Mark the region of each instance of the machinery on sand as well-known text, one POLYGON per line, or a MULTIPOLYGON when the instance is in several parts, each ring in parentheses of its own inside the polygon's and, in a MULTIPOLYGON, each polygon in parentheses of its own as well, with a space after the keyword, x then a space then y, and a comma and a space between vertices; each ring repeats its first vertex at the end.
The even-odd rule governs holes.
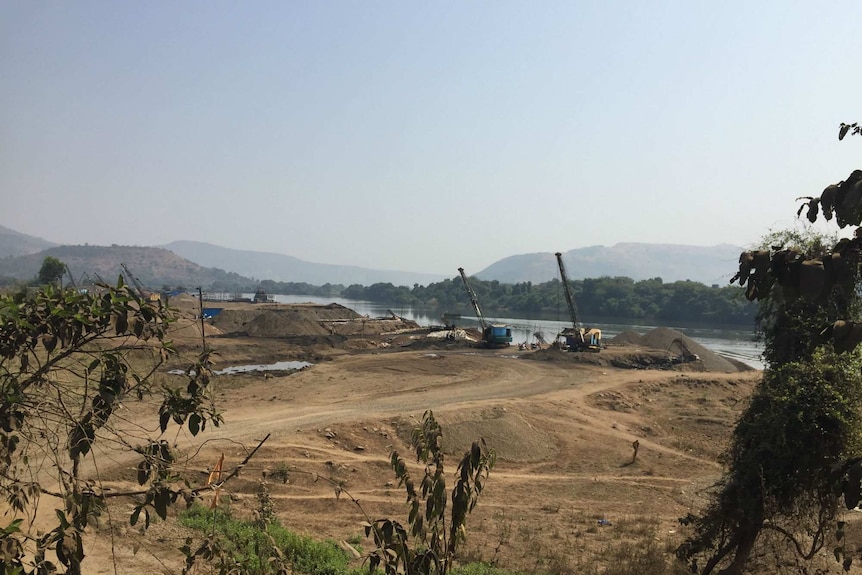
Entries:
POLYGON ((478 297, 468 282, 467 277, 463 268, 458 268, 460 275, 473 307, 482 332, 482 345, 485 347, 507 347, 512 341, 512 327, 501 324, 489 324, 485 319, 478 304, 478 297))
POLYGON ((594 328, 584 328, 579 325, 577 311, 561 253, 557 251, 556 255, 565 297, 573 327, 564 328, 558 335, 558 340, 562 339, 561 346, 565 349, 572 351, 587 351, 600 352, 602 345, 602 339, 601 330, 594 328))
POLYGON ((120 265, 126 274, 126 279, 131 281, 137 290, 142 299, 152 302, 157 302, 162 298, 158 292, 154 292, 145 288, 138 278, 133 274, 125 263, 121 262, 120 265))

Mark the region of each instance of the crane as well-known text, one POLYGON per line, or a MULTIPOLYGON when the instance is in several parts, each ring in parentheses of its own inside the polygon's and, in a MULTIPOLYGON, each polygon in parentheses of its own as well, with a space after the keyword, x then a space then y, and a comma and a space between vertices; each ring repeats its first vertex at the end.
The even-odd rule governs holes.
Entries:
POLYGON ((121 262, 120 265, 139 293, 140 297, 145 300, 155 301, 160 297, 158 294, 145 289, 140 281, 129 269, 125 263, 121 262))
POLYGON ((601 330, 594 328, 586 330, 579 325, 577 310, 572 293, 561 252, 555 253, 557 260, 564 292, 572 324, 571 328, 564 328, 559 335, 565 338, 567 348, 574 351, 580 351, 584 350, 597 351, 601 350, 601 330))
POLYGON ((77 291, 78 287, 74 277, 68 265, 64 264, 66 274, 68 275, 70 282, 71 286, 77 291))
POLYGON ((508 346, 512 341, 511 327, 499 324, 488 324, 483 315, 480 308, 477 295, 470 285, 463 268, 458 268, 462 281, 469 296, 482 332, 482 342, 485 347, 508 346))
POLYGON ((84 287, 79 287, 71 270, 68 266, 64 263, 65 271, 69 278, 69 285, 76 291, 80 294, 87 294, 89 290, 84 287))

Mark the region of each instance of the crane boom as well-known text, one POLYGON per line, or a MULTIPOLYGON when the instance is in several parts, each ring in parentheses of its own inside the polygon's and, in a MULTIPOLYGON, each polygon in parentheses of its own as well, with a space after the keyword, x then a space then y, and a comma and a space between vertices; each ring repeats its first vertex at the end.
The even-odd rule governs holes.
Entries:
POLYGON ((143 286, 139 280, 129 269, 126 264, 121 262, 120 264, 123 269, 138 291, 140 296, 143 298, 148 298, 148 293, 143 286))
POLYGON ((482 332, 482 345, 486 347, 506 347, 512 342, 512 328, 503 324, 497 324, 489 325, 486 321, 479 306, 477 295, 470 285, 463 268, 457 268, 460 274, 466 290, 469 296, 482 332))
POLYGON ((563 329, 559 335, 564 337, 567 345, 568 349, 576 351, 600 351, 602 346, 601 337, 601 330, 597 328, 592 328, 584 329, 579 326, 577 310, 561 253, 557 252, 555 255, 557 259, 565 297, 569 311, 572 327, 563 329))
POLYGON ((471 302, 478 320, 483 331, 487 330, 487 324, 479 306, 478 299, 476 294, 469 284, 463 268, 458 268, 462 280, 466 290, 471 300, 471 302))
POLYGON ((64 264, 66 274, 68 275, 71 284, 73 288, 77 290, 78 288, 77 284, 73 275, 68 265, 64 264))
POLYGON ((568 278, 565 268, 561 253, 557 252, 555 255, 557 259, 565 296, 573 328, 578 328, 577 310, 575 304, 568 278))

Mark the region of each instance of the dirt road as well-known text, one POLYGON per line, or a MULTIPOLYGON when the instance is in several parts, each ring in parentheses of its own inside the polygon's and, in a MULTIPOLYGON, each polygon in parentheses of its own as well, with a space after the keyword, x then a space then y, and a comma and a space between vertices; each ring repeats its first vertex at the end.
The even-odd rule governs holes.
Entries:
MULTIPOLYGON (((303 533, 339 540, 362 537, 363 512, 345 496, 335 499, 335 484, 345 488, 370 518, 388 516, 406 521, 403 495, 387 463, 393 448, 409 455, 409 432, 429 408, 443 425, 447 464, 453 474, 461 453, 481 436, 498 453, 498 462, 468 526, 467 557, 525 569, 544 568, 552 561, 571 566, 614 541, 659 540, 670 549, 679 536, 677 518, 703 504, 703 490, 719 477, 718 455, 758 373, 727 374, 618 369, 567 362, 531 361, 524 352, 461 349, 452 351, 408 351, 334 355, 301 372, 276 377, 254 374, 219 377, 217 395, 227 423, 196 438, 180 433, 175 442, 190 456, 188 473, 203 480, 207 470, 224 452, 226 470, 234 466, 266 433, 271 435, 256 456, 228 487, 236 515, 251 516, 260 479, 266 477, 281 523, 303 533), (640 442, 635 461, 632 443, 640 442)), ((114 549, 138 545, 148 551, 128 561, 152 572, 155 564, 175 565, 175 532, 164 526, 142 536, 124 527, 114 549)), ((120 462, 113 470, 102 470, 102 480, 118 489, 131 484, 133 469, 120 462)), ((220 340, 223 363, 250 355, 248 340, 220 340)), ((278 354, 278 341, 253 342, 267 358, 278 354)), ((93 559, 98 572, 112 572, 109 562, 93 559)))

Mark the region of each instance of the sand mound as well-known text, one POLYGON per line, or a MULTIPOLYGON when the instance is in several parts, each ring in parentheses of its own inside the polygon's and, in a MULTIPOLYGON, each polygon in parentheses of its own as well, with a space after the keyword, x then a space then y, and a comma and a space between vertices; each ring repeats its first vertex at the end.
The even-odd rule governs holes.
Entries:
POLYGON ((263 312, 252 319, 246 326, 246 332, 249 336, 260 337, 272 337, 318 335, 325 335, 329 332, 321 326, 314 314, 299 310, 272 310, 263 312))
MULTIPOLYGON (((182 317, 174 322, 171 326, 170 332, 172 338, 181 338, 194 339, 200 337, 201 324, 199 320, 182 317)), ((204 332, 207 337, 221 335, 221 330, 209 324, 204 323, 204 332)))
POLYGON ((418 323, 400 318, 370 318, 362 316, 350 309, 337 304, 326 305, 302 304, 288 305, 252 305, 241 307, 224 309, 212 318, 211 324, 226 334, 243 334, 255 337, 270 337, 275 338, 330 335, 347 336, 371 336, 418 329, 418 323))
POLYGON ((388 318, 360 318, 347 321, 342 320, 328 321, 322 323, 326 328, 339 335, 354 336, 389 334, 407 330, 415 330, 420 329, 419 324, 413 321, 408 320, 388 318))
POLYGON ((734 373, 753 369, 743 363, 725 358, 710 350, 677 330, 659 327, 641 336, 632 331, 626 331, 608 341, 608 348, 598 353, 581 353, 563 352, 555 348, 544 349, 524 356, 525 359, 548 361, 568 361, 596 365, 632 369, 655 369, 684 370, 725 373, 734 373))
POLYGON ((643 343, 641 342, 642 336, 633 331, 627 330, 615 336, 614 338, 610 339, 609 343, 620 345, 640 345, 643 343))
POLYGON ((169 297, 168 302, 170 306, 184 310, 197 310, 200 306, 198 298, 188 293, 183 292, 179 294, 169 297))
POLYGON ((272 337, 326 335, 330 333, 320 325, 314 311, 291 308, 282 310, 264 309, 259 310, 251 309, 226 309, 211 319, 211 323, 224 333, 232 334, 243 333, 251 336, 264 337, 272 337))
MULTIPOLYGON (((464 453, 469 450, 473 442, 483 438, 488 447, 495 450, 499 459, 515 462, 534 462, 550 460, 558 454, 558 446, 554 437, 532 425, 521 415, 500 407, 493 407, 476 412, 463 412, 441 415, 434 414, 442 428, 444 452, 460 460, 464 453)), ((412 431, 417 425, 415 421, 401 420, 396 426, 399 437, 409 444, 412 431)))
POLYGON ((665 350, 675 354, 683 351, 677 342, 681 341, 690 352, 697 355, 704 371, 717 372, 735 372, 740 371, 737 365, 713 352, 677 330, 663 327, 653 329, 640 337, 640 345, 654 349, 665 350))

